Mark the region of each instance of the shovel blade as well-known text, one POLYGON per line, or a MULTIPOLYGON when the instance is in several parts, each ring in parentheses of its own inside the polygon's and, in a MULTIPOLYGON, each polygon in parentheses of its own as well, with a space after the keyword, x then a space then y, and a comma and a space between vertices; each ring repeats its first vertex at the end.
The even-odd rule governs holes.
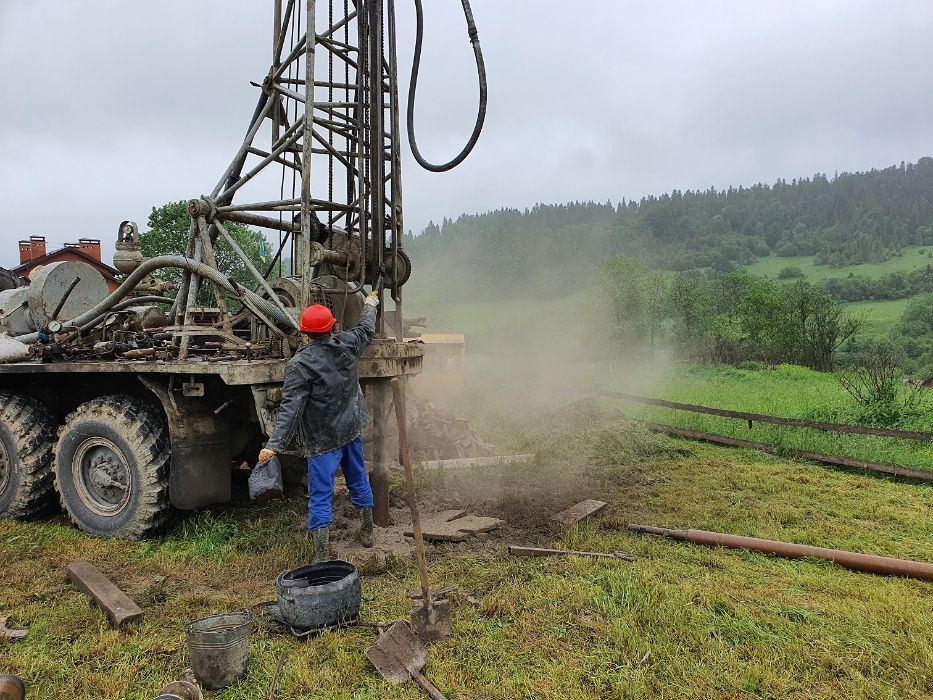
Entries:
POLYGON ((425 666, 428 657, 426 649, 407 622, 399 621, 392 625, 385 633, 381 634, 375 643, 365 654, 384 679, 394 684, 399 684, 409 680, 425 666))
POLYGON ((420 641, 426 644, 449 639, 453 634, 450 608, 448 600, 434 601, 430 607, 422 605, 413 610, 411 614, 412 628, 420 641))

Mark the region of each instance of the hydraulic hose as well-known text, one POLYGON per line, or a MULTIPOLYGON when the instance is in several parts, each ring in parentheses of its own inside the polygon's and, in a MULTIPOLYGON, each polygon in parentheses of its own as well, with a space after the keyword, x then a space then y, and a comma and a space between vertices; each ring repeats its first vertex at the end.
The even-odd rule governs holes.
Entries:
POLYGON ((414 124, 415 104, 418 77, 420 69, 423 35, 423 13, 422 0, 414 0, 416 12, 416 35, 407 106, 407 130, 410 146, 415 159, 421 167, 432 172, 444 172, 452 169, 464 161, 476 145, 484 124, 487 106, 487 82, 484 61, 479 39, 469 0, 461 0, 469 36, 473 49, 476 64, 479 87, 479 102, 476 120, 470 139, 460 153, 448 162, 441 164, 432 164, 423 157, 417 146, 414 124))
MULTIPOLYGON (((290 331, 294 325, 276 306, 252 291, 241 287, 239 291, 226 276, 214 268, 181 255, 165 255, 146 260, 132 273, 124 281, 113 293, 94 307, 73 319, 63 324, 63 329, 71 329, 80 327, 93 320, 111 309, 132 291, 141 280, 154 271, 165 268, 180 268, 216 283, 228 292, 236 296, 241 293, 248 297, 262 312, 290 331)), ((14 339, 24 343, 33 343, 38 341, 38 332, 18 336, 14 339)))
POLYGON ((132 297, 119 302, 98 317, 86 323, 76 330, 81 334, 85 334, 101 323, 106 318, 108 314, 128 308, 136 305, 147 304, 173 304, 174 300, 172 298, 155 295, 138 297, 132 297))

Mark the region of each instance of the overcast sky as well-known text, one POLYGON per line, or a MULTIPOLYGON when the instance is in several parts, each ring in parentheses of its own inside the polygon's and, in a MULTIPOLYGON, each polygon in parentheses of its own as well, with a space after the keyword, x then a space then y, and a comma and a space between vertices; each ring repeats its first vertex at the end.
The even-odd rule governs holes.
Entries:
MULTIPOLYGON (((582 199, 613 200, 678 189, 745 184, 824 172, 877 168, 933 154, 933 1, 921 0, 634 1, 630 0, 472 0, 490 78, 487 127, 472 157, 454 172, 438 175, 421 171, 408 156, 404 168, 406 221, 416 232, 430 219, 498 208, 582 199)), ((15 241, 33 234, 46 234, 52 247, 82 236, 102 238, 110 251, 117 224, 127 217, 144 225, 152 206, 209 192, 239 145, 258 94, 248 81, 262 79, 271 55, 271 0, 80 0, 0 0, 0 265, 16 264, 15 241)), ((430 160, 445 160, 457 151, 472 127, 477 94, 472 60, 458 0, 426 0, 426 34, 417 118, 419 145, 430 160)), ((402 93, 407 85, 414 18, 409 1, 399 0, 402 93)))

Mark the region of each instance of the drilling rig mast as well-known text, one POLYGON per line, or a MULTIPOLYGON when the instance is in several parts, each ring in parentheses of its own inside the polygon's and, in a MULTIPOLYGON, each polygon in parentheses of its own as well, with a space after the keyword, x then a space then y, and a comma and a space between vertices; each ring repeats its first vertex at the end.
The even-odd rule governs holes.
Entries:
MULTIPOLYGON (((257 86, 259 97, 241 145, 209 194, 188 200, 190 225, 184 254, 143 258, 136 225, 125 220, 118 228, 114 265, 123 275, 121 286, 109 294, 97 271, 79 261, 50 264, 27 287, 0 291, 0 376, 0 404, 17 408, 0 410, 0 517, 33 517, 45 512, 56 494, 76 525, 95 534, 143 538, 166 527, 171 509, 188 510, 231 499, 231 461, 251 458, 273 429, 285 364, 302 343, 296 322, 301 310, 314 303, 326 304, 345 328, 356 323, 367 286, 381 295, 375 339, 359 363, 359 374, 373 418, 370 447, 376 523, 388 524, 388 484, 384 445, 389 380, 419 372, 423 353, 419 344, 402 342, 402 288, 412 271, 404 250, 395 0, 274 0, 271 66, 257 86), (277 243, 274 255, 259 270, 228 230, 235 224, 259 228, 277 243), (253 277, 248 287, 218 269, 218 251, 234 255, 253 277), (153 276, 166 268, 181 271, 176 295, 165 296, 172 284, 153 276), (31 435, 28 446, 16 436, 31 435)), ((447 164, 433 165, 424 160, 414 143, 414 99, 423 28, 421 0, 414 0, 418 24, 408 108, 408 133, 416 160, 429 170, 444 171, 460 163, 475 145, 485 115, 485 72, 468 0, 461 0, 477 65, 481 98, 475 129, 464 150, 447 164)))

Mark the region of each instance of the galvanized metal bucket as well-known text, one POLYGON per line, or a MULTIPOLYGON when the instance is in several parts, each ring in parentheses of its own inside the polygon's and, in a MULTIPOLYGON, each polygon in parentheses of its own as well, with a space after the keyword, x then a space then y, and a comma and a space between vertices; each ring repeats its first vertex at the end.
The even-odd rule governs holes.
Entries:
POLYGON ((190 623, 186 629, 192 669, 199 682, 207 689, 214 690, 225 688, 245 676, 247 662, 250 626, 252 617, 248 611, 240 613, 212 616, 190 623))

